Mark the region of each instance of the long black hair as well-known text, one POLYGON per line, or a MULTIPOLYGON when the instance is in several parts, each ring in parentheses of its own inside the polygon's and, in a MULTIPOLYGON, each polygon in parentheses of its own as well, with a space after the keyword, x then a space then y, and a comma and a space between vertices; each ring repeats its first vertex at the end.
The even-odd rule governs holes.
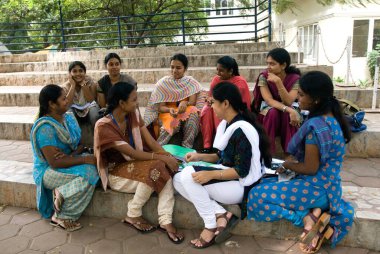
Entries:
POLYGON ((323 115, 331 112, 336 119, 339 123, 343 132, 344 137, 347 144, 351 139, 351 131, 342 111, 339 101, 335 98, 334 93, 334 88, 333 83, 331 79, 327 74, 320 71, 310 71, 302 76, 299 81, 300 87, 303 92, 307 95, 311 97, 315 104, 313 104, 314 106, 310 111, 309 118, 323 115))
POLYGON ((75 66, 79 66, 80 68, 84 70, 85 74, 86 72, 86 68, 84 64, 82 63, 84 62, 78 61, 74 61, 71 63, 70 64, 68 69, 70 73, 75 66))
POLYGON ((188 57, 187 59, 186 55, 179 53, 178 53, 174 55, 170 58, 170 62, 174 60, 176 60, 180 61, 183 65, 186 71, 188 67, 188 57))
POLYGON ((113 85, 110 89, 108 93, 107 100, 107 106, 105 114, 106 115, 112 112, 119 104, 120 100, 124 101, 128 100, 129 97, 132 91, 136 89, 137 88, 133 85, 126 82, 117 82, 117 83, 113 85))
POLYGON ((232 74, 235 76, 240 76, 239 72, 238 65, 235 59, 229 56, 223 56, 217 60, 217 64, 218 64, 222 65, 225 69, 230 70, 232 70, 232 74))
POLYGON ((50 101, 54 103, 56 103, 58 99, 62 94, 63 90, 64 89, 59 86, 54 84, 50 84, 43 87, 44 88, 40 91, 39 98, 39 111, 38 118, 40 118, 44 116, 49 113, 49 103, 50 101))
POLYGON ((245 121, 249 122, 257 131, 259 136, 259 149, 261 153, 261 161, 263 161, 265 166, 269 168, 271 167, 272 156, 270 150, 270 143, 269 139, 262 126, 256 119, 256 117, 253 113, 248 110, 247 105, 243 101, 240 93, 237 87, 233 84, 229 82, 221 82, 214 88, 212 94, 213 94, 213 98, 221 102, 225 100, 229 101, 229 102, 233 109, 242 115, 245 121))
POLYGON ((286 65, 285 70, 284 70, 286 74, 289 74, 294 73, 300 75, 301 75, 301 73, 299 69, 294 66, 291 65, 291 59, 290 55, 287 50, 286 50, 283 48, 275 48, 271 50, 270 50, 267 55, 267 58, 270 57, 272 58, 281 65, 285 63, 286 65))

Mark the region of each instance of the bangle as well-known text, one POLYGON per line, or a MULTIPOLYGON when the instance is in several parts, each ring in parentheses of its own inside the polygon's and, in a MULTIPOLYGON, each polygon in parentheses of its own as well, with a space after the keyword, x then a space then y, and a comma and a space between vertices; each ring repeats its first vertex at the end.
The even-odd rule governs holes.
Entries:
POLYGON ((154 152, 152 152, 152 156, 151 158, 153 161, 154 157, 154 152))
POLYGON ((219 179, 222 180, 222 177, 223 173, 221 169, 220 171, 220 175, 219 179))
POLYGON ((289 106, 285 106, 282 108, 282 112, 285 112, 288 107, 289 106))

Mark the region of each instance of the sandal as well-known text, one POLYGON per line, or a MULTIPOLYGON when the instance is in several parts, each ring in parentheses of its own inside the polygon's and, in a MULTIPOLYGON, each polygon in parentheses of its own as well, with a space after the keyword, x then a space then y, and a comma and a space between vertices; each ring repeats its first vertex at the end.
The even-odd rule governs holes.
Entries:
POLYGON ((146 222, 143 218, 142 221, 130 222, 125 219, 123 219, 122 222, 126 225, 132 228, 133 228, 142 234, 144 234, 152 232, 156 230, 156 227, 155 227, 147 222, 146 222), (148 229, 144 229, 140 226, 149 226, 152 228, 148 229))
POLYGON ((159 232, 160 231, 167 234, 168 237, 170 241, 174 243, 175 244, 179 244, 183 242, 184 240, 184 236, 180 237, 176 234, 178 233, 177 230, 176 230, 172 232, 173 231, 168 231, 168 230, 160 226, 158 228, 159 232), (170 234, 174 235, 177 240, 173 239, 170 234))
POLYGON ((50 225, 60 228, 68 232, 72 232, 78 230, 82 228, 82 225, 78 222, 68 219, 64 220, 55 221, 51 220, 50 222, 50 225))
POLYGON ((53 208, 56 214, 59 214, 61 211, 62 206, 64 201, 64 199, 61 193, 56 189, 54 189, 53 192, 53 208))
POLYGON ((318 231, 315 236, 318 236, 319 238, 317 242, 316 246, 313 246, 311 242, 308 245, 308 250, 306 251, 302 249, 300 250, 304 253, 311 254, 317 253, 320 249, 322 245, 325 240, 329 240, 333 235, 334 233, 334 229, 330 226, 326 226, 328 227, 324 228, 323 232, 318 231))
MULTIPOLYGON (((201 237, 203 236, 200 236, 197 240, 202 244, 199 246, 195 245, 195 243, 191 243, 193 248, 200 249, 208 248, 208 247, 212 246, 215 242, 215 236, 216 238, 215 234, 212 239, 209 241, 208 242, 201 237)), ((204 230, 215 233, 217 229, 216 228, 212 229, 204 228, 204 230)))
MULTIPOLYGON (((331 216, 327 212, 323 213, 322 214, 313 226, 311 230, 305 230, 302 232, 306 233, 305 236, 300 239, 300 243, 301 242, 306 244, 311 242, 314 237, 319 233, 317 232, 323 232, 324 228, 329 224, 331 216)), ((309 216, 312 218, 313 222, 316 218, 314 215, 311 216, 309 212, 309 216), (315 217, 313 218, 312 216, 313 216, 315 217)))
POLYGON ((215 218, 220 219, 225 219, 227 223, 226 222, 226 226, 221 226, 217 227, 215 234, 216 235, 215 240, 216 243, 220 243, 225 241, 226 240, 230 237, 231 237, 231 233, 230 232, 237 224, 239 222, 238 217, 233 214, 232 214, 230 218, 227 217, 228 212, 225 213, 220 215, 219 215, 215 218))

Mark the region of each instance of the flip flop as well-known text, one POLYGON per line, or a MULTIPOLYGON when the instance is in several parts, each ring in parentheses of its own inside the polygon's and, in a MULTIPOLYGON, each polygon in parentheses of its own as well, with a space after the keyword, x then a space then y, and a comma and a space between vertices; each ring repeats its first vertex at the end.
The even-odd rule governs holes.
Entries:
POLYGON ((156 227, 155 227, 150 224, 146 222, 141 222, 139 221, 134 223, 130 222, 126 221, 128 220, 123 219, 122 222, 126 225, 136 230, 142 234, 146 234, 152 232, 156 230, 156 227), (145 230, 140 227, 140 225, 148 225, 152 227, 151 229, 145 230))
POLYGON ((78 224, 75 226, 71 226, 66 223, 71 223, 73 225, 72 223, 75 222, 71 220, 62 220, 58 222, 51 220, 50 223, 52 226, 60 228, 68 232, 72 232, 78 230, 82 228, 82 225, 80 224, 78 224))
POLYGON ((169 240, 175 244, 179 244, 183 242, 184 241, 184 237, 181 238, 177 236, 177 231, 173 232, 167 231, 164 227, 163 229, 160 225, 158 228, 158 230, 161 232, 166 233, 169 239, 169 240), (170 237, 170 234, 174 234, 177 239, 177 241, 170 237))
MULTIPOLYGON (((207 248, 211 246, 215 243, 215 236, 216 238, 215 234, 214 237, 209 241, 208 242, 204 240, 201 236, 198 239, 198 240, 201 244, 201 246, 196 246, 195 244, 191 243, 192 247, 198 249, 202 249, 207 248)), ((203 229, 211 232, 215 232, 216 230, 216 228, 212 229, 205 228, 203 229)))
POLYGON ((225 213, 216 217, 218 218, 216 219, 223 218, 227 221, 227 223, 225 227, 219 226, 221 227, 217 227, 217 230, 218 234, 216 234, 215 241, 217 243, 221 243, 228 239, 228 238, 232 236, 231 231, 238 223, 239 221, 238 217, 233 214, 232 215, 228 220, 227 213, 225 213))

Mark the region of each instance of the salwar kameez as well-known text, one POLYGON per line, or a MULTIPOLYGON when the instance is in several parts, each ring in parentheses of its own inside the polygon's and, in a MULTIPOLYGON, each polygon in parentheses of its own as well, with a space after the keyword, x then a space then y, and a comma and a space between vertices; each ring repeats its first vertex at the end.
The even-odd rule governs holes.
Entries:
POLYGON ((168 143, 173 136, 183 127, 184 134, 181 143, 182 146, 190 148, 193 147, 194 141, 199 132, 200 126, 200 112, 205 102, 205 93, 199 82, 190 76, 185 76, 180 79, 175 79, 171 76, 166 76, 159 80, 156 84, 151 96, 147 107, 144 116, 145 125, 158 124, 160 128, 158 135, 158 141, 160 145, 164 145, 168 143), (177 111, 180 101, 188 101, 188 98, 193 95, 196 95, 195 105, 188 105, 183 113, 179 114, 175 117, 171 116, 170 113, 160 113, 158 110, 160 103, 166 103, 167 108, 173 108, 177 111))
POLYGON ((353 222, 354 210, 351 204, 343 200, 340 173, 343 157, 345 150, 345 142, 342 131, 339 124, 335 118, 331 117, 321 117, 313 117, 303 124, 299 130, 292 139, 289 145, 288 152, 295 156, 300 161, 304 161, 305 151, 305 144, 310 144, 317 145, 320 153, 320 165, 316 175, 299 175, 295 179, 288 182, 277 182, 272 179, 263 179, 261 183, 250 191, 248 199, 248 218, 260 221, 275 221, 283 218, 292 222, 297 226, 303 226, 302 220, 312 208, 320 208, 325 211, 328 210, 331 216, 330 224, 334 229, 334 234, 331 241, 333 247, 346 235, 351 228, 353 222))
POLYGON ((57 122, 53 117, 41 117, 34 123, 31 133, 31 140, 33 151, 34 164, 33 175, 37 189, 36 194, 38 210, 44 218, 51 218, 54 212, 53 205, 53 191, 57 188, 64 198, 63 205, 60 210, 55 216, 60 219, 66 219, 77 220, 90 201, 99 178, 95 165, 87 164, 83 164, 65 168, 51 168, 41 151, 42 147, 51 146, 56 147, 66 154, 70 154, 77 149, 81 136, 81 130, 75 118, 71 112, 64 115, 64 124, 57 122))

